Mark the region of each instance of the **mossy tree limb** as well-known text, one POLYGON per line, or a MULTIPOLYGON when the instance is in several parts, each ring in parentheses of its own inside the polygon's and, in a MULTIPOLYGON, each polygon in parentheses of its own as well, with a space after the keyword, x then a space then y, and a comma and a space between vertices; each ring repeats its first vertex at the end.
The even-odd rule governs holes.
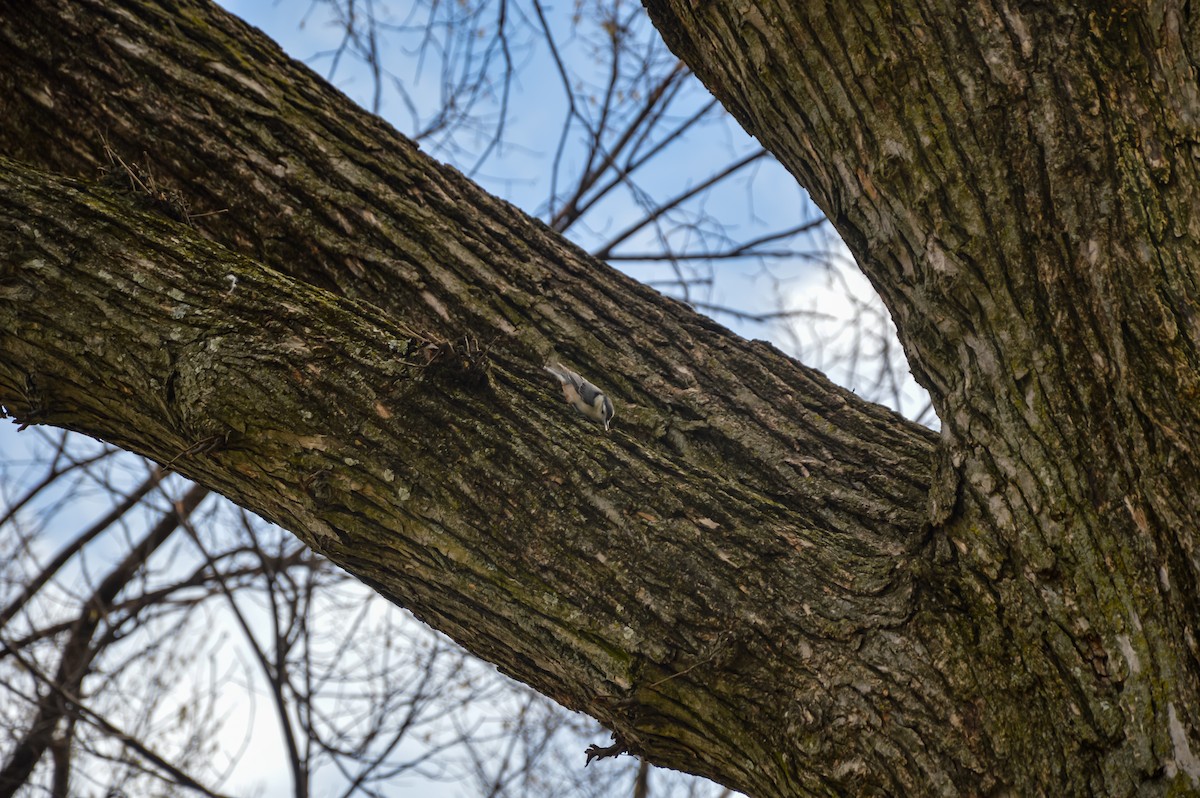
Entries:
POLYGON ((988 792, 1125 794, 1194 788, 1199 779, 1196 506, 1196 297, 1189 19, 1169 3, 1115 17, 1093 10, 721 4, 651 5, 663 34, 736 115, 813 191, 890 305, 911 360, 945 422, 944 440, 852 396, 764 345, 746 342, 605 268, 406 143, 238 22, 207 5, 42 2, 0 24, 0 136, 5 152, 37 167, 92 179, 111 153, 147 169, 191 210, 194 229, 131 206, 136 200, 7 162, 0 289, 0 401, 25 419, 82 429, 153 457, 285 525, 386 594, 539 690, 610 723, 632 751, 759 795, 988 792), (568 413, 539 367, 559 357, 608 389, 618 403, 618 431, 607 438, 568 413))

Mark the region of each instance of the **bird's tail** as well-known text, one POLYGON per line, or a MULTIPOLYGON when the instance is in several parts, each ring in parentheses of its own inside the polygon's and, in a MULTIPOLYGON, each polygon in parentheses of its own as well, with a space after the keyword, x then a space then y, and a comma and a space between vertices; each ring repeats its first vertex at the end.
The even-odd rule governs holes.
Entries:
POLYGON ((575 382, 579 377, 575 373, 559 364, 549 365, 544 365, 544 370, 555 376, 561 383, 565 384, 569 382, 575 382))

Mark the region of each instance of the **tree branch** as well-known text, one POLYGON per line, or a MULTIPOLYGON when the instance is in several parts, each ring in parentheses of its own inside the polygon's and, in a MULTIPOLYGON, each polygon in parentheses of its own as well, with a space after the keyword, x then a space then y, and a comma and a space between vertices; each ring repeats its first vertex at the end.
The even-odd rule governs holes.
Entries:
MULTIPOLYGON (((478 652, 561 702, 621 726, 630 744, 691 769, 721 751, 689 718, 722 705, 720 671, 774 681, 789 694, 814 677, 773 673, 790 648, 822 639, 828 668, 845 669, 853 640, 903 622, 910 612, 921 543, 922 476, 914 469, 930 454, 926 436, 888 412, 862 405, 763 346, 726 341, 739 357, 740 383, 766 393, 793 390, 789 403, 810 432, 787 439, 769 425, 781 408, 773 401, 731 419, 681 419, 661 400, 648 407, 621 406, 626 427, 605 437, 568 414, 540 373, 541 360, 505 346, 485 353, 442 341, 432 362, 422 358, 431 342, 376 309, 276 274, 101 190, 54 179, 9 161, 0 188, 0 240, 7 255, 0 311, 0 398, 10 414, 82 430, 159 460, 293 530, 313 546, 478 652), (790 453, 783 464, 755 467, 754 458, 785 443, 790 453), (787 370, 766 374, 763 362, 777 362, 787 370), (197 450, 198 439, 220 442, 197 450)), ((738 734, 740 760, 765 707, 720 710, 709 722, 738 734)))
POLYGON ((56 701, 60 701, 71 707, 71 711, 81 719, 120 743, 139 756, 151 763, 165 778, 169 778, 172 782, 210 798, 228 798, 223 795, 210 790, 157 754, 139 740, 108 721, 105 717, 93 711, 86 705, 78 694, 66 691, 62 686, 21 654, 19 647, 10 647, 7 641, 0 637, 0 650, 17 660, 20 666, 46 688, 56 701))
POLYGON ((95 632, 108 613, 113 601, 157 548, 163 544, 180 524, 208 494, 208 490, 194 485, 183 498, 155 524, 118 565, 114 567, 86 601, 84 610, 72 626, 61 656, 54 683, 59 689, 48 693, 37 708, 34 719, 26 735, 17 743, 0 772, 0 796, 10 798, 24 785, 45 752, 51 746, 60 720, 72 712, 68 696, 78 695, 84 680, 99 649, 91 645, 95 632))
POLYGON ((78 3, 60 8, 48 1, 0 28, 0 100, 21 131, 0 130, 7 151, 58 170, 90 175, 105 162, 100 131, 127 163, 139 163, 188 199, 199 234, 132 207, 138 201, 7 165, 2 222, 6 272, 0 283, 0 401, 19 417, 79 429, 155 458, 281 524, 385 594, 519 679, 614 726, 633 749, 661 762, 767 794, 813 784, 876 737, 932 724, 904 671, 921 668, 929 651, 913 649, 898 667, 889 653, 910 618, 926 556, 926 499, 934 434, 848 393, 762 343, 741 341, 716 324, 604 267, 421 153, 222 11, 196 4, 184 16, 150 4, 78 3), (605 437, 565 409, 540 367, 560 358, 601 384, 617 402, 617 430, 605 437), (857 711, 793 765, 770 753, 773 729, 787 739, 868 702, 858 690, 882 683, 885 666, 893 699, 915 703, 884 721, 857 711), (253 54, 214 61, 218 52, 253 54))

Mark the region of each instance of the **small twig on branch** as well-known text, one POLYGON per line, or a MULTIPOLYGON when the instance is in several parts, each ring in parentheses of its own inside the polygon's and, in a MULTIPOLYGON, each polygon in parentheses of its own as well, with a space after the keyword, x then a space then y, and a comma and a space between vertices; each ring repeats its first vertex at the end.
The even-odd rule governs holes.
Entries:
POLYGON ((585 751, 586 757, 585 768, 592 761, 607 758, 615 757, 628 752, 628 745, 624 740, 616 731, 612 733, 613 744, 606 746, 601 746, 594 744, 590 745, 585 751))
POLYGON ((184 457, 209 452, 228 443, 228 432, 225 435, 215 434, 198 441, 190 446, 181 451, 162 466, 166 470, 173 470, 174 463, 184 457))

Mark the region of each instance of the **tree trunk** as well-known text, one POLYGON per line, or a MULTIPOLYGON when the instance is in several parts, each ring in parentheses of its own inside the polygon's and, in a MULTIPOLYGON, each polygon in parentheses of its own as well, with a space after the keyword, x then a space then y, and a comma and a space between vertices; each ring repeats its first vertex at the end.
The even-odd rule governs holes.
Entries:
POLYGON ((673 48, 810 191, 841 232, 893 314, 915 374, 932 395, 944 428, 936 519, 960 557, 948 582, 977 626, 945 630, 976 650, 968 667, 988 682, 971 712, 982 749, 994 751, 1001 781, 1027 791, 1116 795, 1200 785, 1200 648, 1197 644, 1200 418, 1200 282, 1197 265, 1200 92, 1196 84, 1200 26, 1186 3, 1012 7, 1004 2, 961 6, 949 3, 806 5, 756 4, 733 13, 719 6, 648 0, 653 17, 673 48))
POLYGON ((0 144, 6 152, 0 194, 0 402, 17 420, 75 428, 152 457, 271 519, 506 672, 612 726, 630 751, 756 795, 929 793, 1126 794, 1200 787, 1197 517, 1197 285, 1191 238, 1195 91, 1180 11, 1088 12, 695 5, 651 7, 669 41, 736 114, 814 192, 890 305, 917 376, 931 390, 944 424, 943 439, 851 395, 761 343, 745 341, 604 267, 414 148, 236 20, 209 5, 35 1, 0 21, 0 144), (617 429, 608 437, 570 412, 541 366, 558 358, 600 384, 617 402, 617 429), (138 170, 138 193, 51 177, 44 169, 92 179, 102 167, 119 183, 138 170))

